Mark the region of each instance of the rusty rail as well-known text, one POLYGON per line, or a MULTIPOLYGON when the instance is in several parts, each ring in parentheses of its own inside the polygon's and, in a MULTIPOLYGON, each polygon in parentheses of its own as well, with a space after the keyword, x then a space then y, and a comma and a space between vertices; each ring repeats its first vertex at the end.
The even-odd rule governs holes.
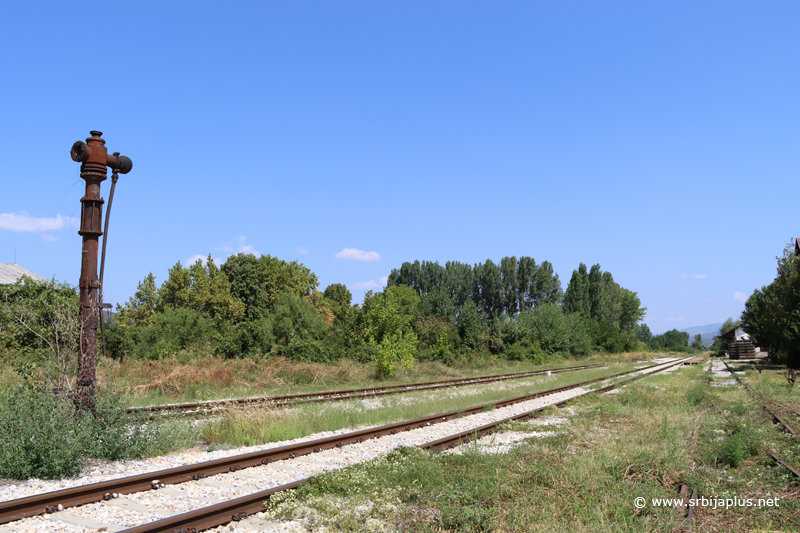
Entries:
POLYGON ((545 369, 525 372, 482 376, 477 377, 404 384, 357 389, 336 390, 262 397, 171 404, 126 408, 129 413, 178 411, 186 413, 194 410, 201 414, 221 408, 251 405, 266 405, 270 407, 281 407, 303 403, 312 403, 328 401, 341 401, 376 397, 386 395, 416 392, 453 387, 459 387, 531 377, 549 372, 553 374, 606 366, 599 364, 545 369))
MULTIPOLYGON (((170 517, 151 523, 124 530, 122 533, 195 533, 234 521, 238 521, 251 514, 263 511, 263 505, 272 495, 282 491, 295 489, 306 481, 301 480, 193 511, 170 517)), ((490 433, 499 426, 511 420, 533 418, 533 413, 540 412, 551 406, 546 406, 529 413, 518 415, 443 439, 419 445, 424 449, 444 450, 490 433)), ((614 385, 607 386, 584 394, 607 392, 615 387, 682 364, 683 360, 677 362, 663 363, 648 368, 664 367, 614 385)), ((585 382, 586 384, 614 377, 614 375, 585 382)), ((642 371, 638 369, 615 375, 616 376, 642 371)), ((565 400, 554 405, 562 405, 571 400, 565 400)), ((578 384, 569 387, 573 388, 582 385, 578 384)))
POLYGON ((465 409, 438 414, 348 433, 331 437, 199 463, 56 491, 0 503, 0 524, 48 512, 61 506, 65 508, 109 499, 113 493, 128 494, 171 484, 176 484, 199 479, 215 474, 240 470, 244 468, 266 464, 279 460, 288 459, 366 440, 430 425, 453 418, 482 412, 487 409, 504 407, 532 399, 658 367, 668 363, 664 363, 640 369, 636 369, 556 388, 489 403, 465 409))

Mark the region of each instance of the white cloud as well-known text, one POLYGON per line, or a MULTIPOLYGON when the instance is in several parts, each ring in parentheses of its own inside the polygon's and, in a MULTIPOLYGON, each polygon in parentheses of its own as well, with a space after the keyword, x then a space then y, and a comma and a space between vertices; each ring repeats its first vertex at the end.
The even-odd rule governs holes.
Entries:
POLYGON ((385 286, 388 282, 388 278, 387 276, 383 276, 379 278, 380 283, 385 286))
POLYGON ((341 259, 365 262, 376 262, 381 260, 379 253, 365 251, 353 248, 344 248, 341 252, 335 253, 334 257, 341 259))
POLYGON ((684 322, 687 320, 683 317, 679 317, 681 316, 677 317, 672 317, 665 319, 666 321, 671 322, 684 322))
POLYGON ((704 274, 697 274, 691 275, 691 276, 686 273, 682 273, 684 274, 674 276, 674 279, 706 279, 708 275, 704 274))
POLYGON ((260 252, 254 249, 253 245, 246 245, 245 242, 246 238, 244 236, 240 236, 237 240, 237 244, 238 244, 237 248, 239 253, 250 254, 254 255, 257 258, 261 256, 260 252))
POLYGON ((295 251, 302 255, 304 255, 308 253, 308 248, 304 247, 297 247, 296 246, 295 251))
POLYGON ((744 303, 747 301, 748 297, 747 295, 739 291, 736 291, 733 297, 733 299, 739 302, 744 303))
POLYGON ((70 217, 65 217, 58 214, 54 218, 40 217, 31 217, 24 210, 19 213, 6 213, 0 214, 0 229, 8 231, 21 232, 36 232, 57 231, 71 224, 77 227, 78 219, 70 217))
POLYGON ((376 289, 381 287, 381 285, 373 280, 363 282, 359 282, 351 284, 350 287, 351 288, 359 290, 376 289))
POLYGON ((231 252, 235 251, 234 250, 234 248, 230 246, 226 245, 223 245, 223 246, 215 248, 216 251, 231 252))
POLYGON ((42 240, 46 242, 53 242, 58 241, 58 238, 53 235, 49 234, 42 234, 42 240))

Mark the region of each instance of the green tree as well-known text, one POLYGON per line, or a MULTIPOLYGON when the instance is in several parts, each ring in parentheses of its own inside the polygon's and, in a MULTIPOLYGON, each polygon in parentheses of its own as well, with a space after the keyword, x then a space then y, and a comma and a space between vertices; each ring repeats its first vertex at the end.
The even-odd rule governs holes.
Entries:
POLYGON ((209 254, 205 266, 200 258, 186 270, 179 262, 169 270, 168 278, 159 290, 161 311, 185 308, 194 310, 209 318, 214 318, 218 317, 227 320, 234 320, 243 316, 246 308, 240 299, 232 295, 229 281, 214 264, 213 259, 209 254))
POLYGON ((146 326, 154 324, 156 319, 156 311, 161 305, 161 300, 155 277, 151 271, 137 286, 137 290, 124 306, 117 304, 116 313, 116 319, 123 325, 135 325, 146 326))
POLYGON ((702 336, 701 334, 696 334, 692 343, 691 342, 691 347, 697 349, 703 349, 702 336))
POLYGON ((744 329, 758 345, 769 347, 770 356, 787 364, 794 368, 800 367, 800 259, 795 253, 795 244, 792 240, 786 247, 782 257, 777 258, 777 275, 769 285, 755 291, 747 301, 741 317, 744 329))
POLYGON ((589 285, 589 277, 585 263, 580 263, 579 268, 573 271, 572 276, 566 290, 563 302, 564 310, 569 313, 573 313, 584 319, 591 319, 591 301, 589 285))
POLYGON ((345 285, 340 283, 330 284, 324 291, 323 296, 328 302, 337 322, 344 321, 351 306, 352 299, 352 295, 345 285))
POLYGON ((633 329, 634 334, 637 340, 646 344, 649 346, 653 336, 651 331, 648 325, 644 323, 640 324, 635 324, 633 329))
POLYGON ((414 289, 406 286, 389 287, 382 293, 367 292, 364 299, 363 312, 365 323, 365 337, 368 343, 378 348, 375 353, 376 372, 380 380, 389 377, 402 367, 408 368, 413 366, 417 352, 417 337, 412 327, 412 323, 415 319, 419 310, 420 301, 414 289))
POLYGON ((59 388, 70 388, 76 371, 78 342, 81 328, 78 311, 78 292, 68 285, 51 282, 39 282, 23 277, 12 285, 0 286, 0 355, 5 355, 7 360, 19 375, 31 385, 39 385, 42 378, 59 388))
POLYGON ((302 264, 295 261, 287 262, 268 255, 257 258, 251 254, 240 253, 228 258, 221 268, 230 283, 231 294, 245 303, 245 317, 251 320, 266 317, 274 307, 280 295, 289 292, 303 298, 310 299, 319 285, 316 275, 302 264))

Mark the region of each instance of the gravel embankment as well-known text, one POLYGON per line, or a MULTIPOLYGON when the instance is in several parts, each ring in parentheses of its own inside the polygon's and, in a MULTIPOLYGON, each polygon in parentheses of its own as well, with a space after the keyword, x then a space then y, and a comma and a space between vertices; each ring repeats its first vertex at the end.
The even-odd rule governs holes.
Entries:
MULTIPOLYGON (((297 458, 214 476, 203 480, 168 486, 156 491, 147 491, 123 496, 110 501, 87 505, 0 526, 0 533, 22 532, 85 533, 97 531, 115 532, 134 526, 298 480, 365 461, 401 446, 415 446, 571 398, 586 392, 582 387, 502 408, 429 426, 297 458)), ((294 440, 213 452, 194 451, 146 460, 104 464, 81 477, 57 481, 33 480, 0 488, 0 500, 15 499, 38 493, 91 483, 239 454, 351 432, 350 428, 332 432, 325 432, 294 440)), ((267 522, 257 516, 235 524, 235 531, 242 533, 272 531, 303 531, 302 524, 295 522, 267 522)), ((486 441, 508 446, 513 441, 532 436, 525 433, 511 437, 489 436, 486 441)), ((215 531, 231 531, 226 526, 215 531)), ((465 394, 463 389, 451 393, 465 394)))

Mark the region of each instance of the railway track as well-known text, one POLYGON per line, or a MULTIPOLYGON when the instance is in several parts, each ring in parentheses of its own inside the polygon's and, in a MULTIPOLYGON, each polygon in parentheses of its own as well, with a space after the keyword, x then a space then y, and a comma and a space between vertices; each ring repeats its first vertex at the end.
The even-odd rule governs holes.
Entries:
MULTIPOLYGON (((797 431, 793 428, 781 417, 771 409, 769 408, 768 403, 772 403, 778 407, 782 407, 799 416, 800 414, 792 410, 774 402, 764 402, 761 406, 766 412, 777 423, 781 424, 785 431, 789 433, 793 437, 797 436, 797 431)), ((734 377, 740 386, 753 396, 757 398, 759 402, 763 402, 763 398, 759 396, 745 383, 741 379, 727 362, 722 361, 727 369, 734 377)), ((795 477, 800 478, 800 472, 785 462, 777 455, 771 451, 765 448, 766 453, 772 457, 777 463, 791 472, 795 477)))
POLYGON ((605 366, 598 364, 592 364, 524 372, 425 382, 356 389, 338 390, 236 399, 216 400, 175 404, 169 404, 126 408, 128 413, 173 413, 205 415, 221 409, 253 405, 263 405, 271 407, 284 407, 298 404, 372 398, 386 395, 435 390, 444 388, 459 387, 525 378, 540 375, 582 370, 605 366))
MULTIPOLYGON (((606 392, 629 381, 685 363, 684 359, 606 376, 570 385, 460 410, 305 442, 156 472, 58 491, 0 503, 0 524, 23 518, 71 507, 105 500, 111 502, 121 495, 136 495, 142 492, 162 492, 168 485, 202 483, 215 474, 230 476, 248 468, 265 470, 277 461, 324 453, 329 450, 341 450, 349 445, 399 434, 430 431, 432 425, 442 423, 464 423, 465 417, 491 414, 496 410, 534 400, 544 404, 534 409, 527 409, 525 404, 520 405, 519 412, 490 422, 451 433, 445 438, 432 439, 424 434, 417 445, 423 448, 446 449, 491 432, 499 425, 511 420, 530 418, 550 405, 561 405, 575 397, 595 392, 606 392), (629 376, 623 381, 588 391, 581 387, 619 378, 629 376), (560 394, 570 394, 548 403, 545 397, 560 394)), ((248 516, 263 509, 262 504, 271 494, 297 487, 304 480, 297 480, 264 490, 257 490, 244 496, 125 530, 130 533, 158 532, 189 532, 200 531, 248 516)), ((118 527, 108 531, 121 531, 118 527)))

